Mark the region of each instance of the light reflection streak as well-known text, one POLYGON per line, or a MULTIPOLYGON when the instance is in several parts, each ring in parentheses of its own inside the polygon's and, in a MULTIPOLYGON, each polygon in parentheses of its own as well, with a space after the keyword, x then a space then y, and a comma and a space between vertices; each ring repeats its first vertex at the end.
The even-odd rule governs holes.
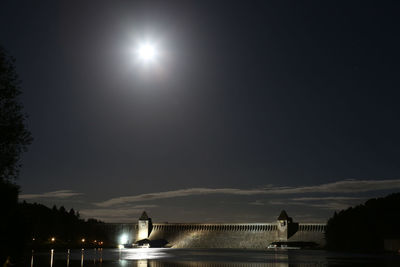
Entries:
POLYGON ((51 254, 50 263, 50 267, 54 266, 53 265, 54 250, 55 249, 51 249, 51 254))
POLYGON ((121 267, 126 266, 127 266, 127 260, 119 260, 119 266, 123 266, 121 267))
POLYGON ((128 260, 138 260, 157 259, 169 257, 170 257, 169 253, 164 252, 170 250, 167 248, 134 248, 132 249, 124 249, 122 255, 121 259, 128 260))
POLYGON ((80 250, 82 251, 81 254, 81 267, 83 267, 84 257, 84 249, 80 250))
POLYGON ((31 267, 33 267, 34 257, 34 252, 32 249, 31 263, 31 267))
POLYGON ((148 267, 149 265, 148 264, 148 260, 146 259, 144 260, 138 260, 137 265, 137 267, 148 267))
POLYGON ((69 267, 70 255, 70 249, 68 249, 67 252, 67 267, 69 267))

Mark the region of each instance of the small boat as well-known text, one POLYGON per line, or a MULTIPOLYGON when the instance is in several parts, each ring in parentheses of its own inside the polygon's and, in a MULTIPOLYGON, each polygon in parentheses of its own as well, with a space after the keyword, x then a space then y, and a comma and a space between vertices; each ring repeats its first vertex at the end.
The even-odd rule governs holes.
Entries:
POLYGON ((151 247, 151 243, 152 241, 148 239, 142 239, 144 240, 140 240, 135 243, 134 242, 134 247, 137 248, 149 248, 151 247))
POLYGON ((128 248, 133 248, 133 244, 132 244, 126 243, 128 244, 119 244, 118 247, 119 249, 128 248))
POLYGON ((294 249, 301 249, 302 247, 295 243, 289 242, 271 242, 267 247, 267 249, 281 249, 285 250, 294 249))
POLYGON ((147 239, 143 239, 138 241, 137 240, 134 244, 134 247, 137 248, 159 248, 170 247, 169 242, 163 239, 157 239, 153 240, 147 239))
POLYGON ((136 246, 138 247, 136 248, 150 248, 150 244, 149 243, 145 243, 141 245, 136 246))

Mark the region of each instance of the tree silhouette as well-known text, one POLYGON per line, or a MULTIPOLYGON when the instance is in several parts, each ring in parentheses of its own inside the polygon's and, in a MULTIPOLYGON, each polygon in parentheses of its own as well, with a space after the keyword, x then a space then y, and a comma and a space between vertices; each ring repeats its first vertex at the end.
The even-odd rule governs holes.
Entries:
POLYGON ((395 193, 382 198, 370 199, 363 204, 343 210, 338 213, 334 213, 333 217, 329 219, 327 226, 326 237, 328 248, 336 250, 349 250, 380 251, 384 249, 384 239, 400 239, 400 193, 395 193))
MULTIPOLYGON (((87 221, 81 219, 79 213, 72 209, 68 212, 62 205, 59 209, 54 205, 52 209, 40 204, 18 203, 19 187, 15 183, 20 167, 20 159, 23 152, 27 150, 28 145, 32 142, 32 137, 25 125, 26 116, 23 112, 23 107, 18 98, 21 93, 20 82, 15 69, 15 61, 0 45, 0 240, 0 262, 4 262, 8 256, 16 257, 20 253, 24 252, 24 247, 30 246, 35 247, 60 246, 77 247, 82 246, 81 238, 85 236, 89 240, 101 240, 111 244, 105 231, 104 223, 91 219, 87 221), (57 242, 55 243, 49 241, 52 236, 57 236, 57 242)), ((84 245, 88 246, 98 246, 94 241, 84 245)))
POLYGON ((18 198, 19 188, 13 181, 17 178, 20 167, 20 159, 22 152, 26 151, 27 147, 31 142, 32 138, 30 133, 25 126, 26 115, 22 112, 22 105, 17 98, 21 93, 19 78, 15 70, 15 60, 7 54, 5 50, 0 46, 0 211, 1 209, 0 232, 1 239, 0 246, 0 261, 4 262, 3 258, 15 253, 20 246, 21 240, 24 237, 22 221, 18 212, 18 198))
POLYGON ((27 151, 27 146, 31 143, 32 139, 30 132, 26 129, 25 122, 26 116, 22 110, 22 105, 17 98, 21 94, 20 81, 15 70, 15 60, 7 54, 5 50, 0 45, 0 178, 2 181, 15 179, 18 175, 20 167, 20 159, 22 152, 27 151))

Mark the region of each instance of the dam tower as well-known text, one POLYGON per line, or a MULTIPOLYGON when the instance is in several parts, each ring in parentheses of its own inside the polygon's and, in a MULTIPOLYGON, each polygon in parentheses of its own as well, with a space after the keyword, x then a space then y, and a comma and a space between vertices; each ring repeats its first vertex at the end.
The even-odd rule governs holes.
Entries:
POLYGON ((150 219, 145 211, 144 210, 141 216, 138 221, 138 233, 137 240, 149 239, 148 238, 152 229, 152 222, 151 217, 150 219))
POLYGON ((282 210, 278 218, 277 219, 277 230, 278 240, 281 241, 286 241, 298 231, 298 227, 299 225, 298 223, 294 223, 292 218, 288 216, 288 215, 285 210, 282 210))

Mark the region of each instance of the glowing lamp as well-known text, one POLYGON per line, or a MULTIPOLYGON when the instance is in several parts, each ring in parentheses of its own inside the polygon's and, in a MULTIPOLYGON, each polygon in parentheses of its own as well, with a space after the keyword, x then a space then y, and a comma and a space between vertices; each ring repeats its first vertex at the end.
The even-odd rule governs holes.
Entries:
POLYGON ((122 234, 119 239, 119 243, 122 244, 127 244, 128 242, 128 235, 126 234, 122 234))

